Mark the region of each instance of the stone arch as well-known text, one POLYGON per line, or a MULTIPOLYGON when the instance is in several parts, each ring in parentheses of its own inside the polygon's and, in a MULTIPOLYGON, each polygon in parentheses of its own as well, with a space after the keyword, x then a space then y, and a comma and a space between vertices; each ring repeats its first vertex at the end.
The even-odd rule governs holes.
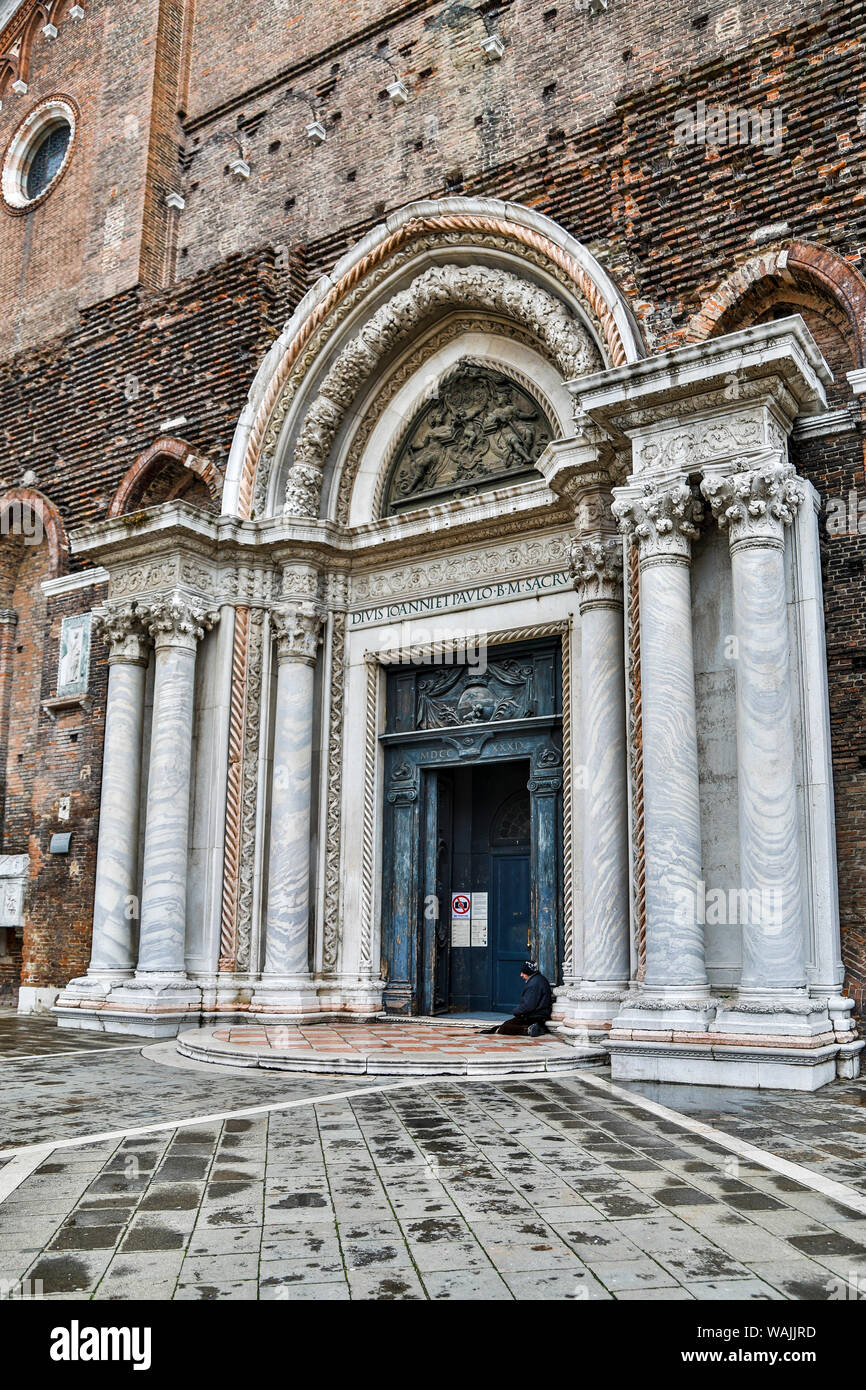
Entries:
POLYGON ((33 488, 13 488, 0 495, 0 544, 3 554, 3 562, 0 568, 0 603, 6 603, 9 581, 14 589, 14 579, 24 547, 29 537, 37 533, 47 541, 49 578, 54 578, 65 572, 68 566, 69 546, 65 528, 58 509, 44 494, 33 488))
MULTIPOLYGON (((341 322, 359 327, 358 305, 363 301, 377 313, 381 307, 381 286, 390 279, 392 294, 406 291, 405 283, 398 288, 397 268, 411 266, 412 273, 433 267, 422 258, 426 248, 447 257, 458 269, 477 269, 482 258, 469 253, 482 242, 490 270, 521 259, 531 263, 536 276, 556 285, 562 311, 568 302, 575 317, 592 328, 603 365, 621 365, 646 355, 641 336, 624 298, 595 258, 555 223, 530 209, 489 199, 457 198, 411 204, 368 233, 306 296, 261 365, 234 435, 227 473, 223 510, 247 518, 262 507, 262 477, 274 452, 286 409, 286 394, 296 390, 297 374, 309 379, 323 355, 341 322)), ((318 430, 324 440, 334 425, 333 412, 324 403, 306 436, 313 451, 321 447, 313 435, 318 430)), ((309 485, 301 484, 298 502, 309 516, 312 503, 309 485)))
POLYGON ((377 310, 333 362, 304 418, 294 448, 287 481, 286 510, 295 516, 318 516, 325 464, 339 429, 363 383, 372 380, 395 349, 403 348, 418 329, 443 309, 476 309, 516 324, 535 335, 546 356, 566 379, 586 374, 602 365, 600 355, 588 332, 578 320, 569 317, 563 305, 545 290, 527 283, 508 272, 492 267, 451 264, 429 266, 377 310))
POLYGON ((866 365, 866 280, 847 262, 835 253, 806 242, 795 242, 786 247, 771 249, 744 262, 717 287, 691 319, 684 335, 687 342, 697 342, 732 331, 746 323, 758 322, 772 312, 773 304, 790 304, 797 311, 808 309, 825 318, 846 342, 850 369, 866 365))
POLYGON ((163 474, 163 493, 153 502, 173 500, 183 495, 196 480, 200 480, 204 487, 211 509, 218 510, 222 488, 222 479, 218 470, 212 462, 195 454, 188 443, 180 439, 168 437, 160 437, 138 456, 123 478, 107 510, 107 518, 113 518, 138 509, 145 504, 148 489, 163 474))

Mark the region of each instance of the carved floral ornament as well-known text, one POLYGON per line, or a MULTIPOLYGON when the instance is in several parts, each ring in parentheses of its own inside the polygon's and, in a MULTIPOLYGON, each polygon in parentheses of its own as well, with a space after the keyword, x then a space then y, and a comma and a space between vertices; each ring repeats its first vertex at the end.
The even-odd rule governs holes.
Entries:
POLYGON ((640 498, 621 497, 614 501, 612 509, 620 530, 632 543, 638 546, 641 561, 654 558, 676 560, 689 558, 691 541, 698 536, 703 514, 703 506, 700 498, 686 481, 680 480, 672 484, 646 483, 640 498))
POLYGON ((795 514, 805 499, 805 486, 796 475, 792 465, 774 460, 763 467, 755 468, 754 461, 742 460, 737 464, 735 473, 725 477, 705 477, 701 484, 701 490, 721 528, 728 528, 731 546, 748 540, 784 544, 784 528, 792 523, 795 514))
POLYGON ((110 661, 142 661, 148 639, 153 639, 157 644, 194 646, 219 620, 219 611, 205 609, 181 595, 175 594, 143 603, 134 601, 103 607, 94 611, 94 634, 109 645, 110 661))
POLYGON ((310 665, 315 663, 318 647, 322 637, 323 611, 313 603, 300 602, 295 604, 283 605, 272 610, 271 619, 277 642, 277 661, 297 661, 310 665))
POLYGON ((583 325, 569 314, 563 303, 541 287, 501 270, 483 266, 431 266, 381 307, 341 352, 327 374, 301 428, 287 477, 285 511, 288 515, 315 517, 319 515, 322 478, 325 464, 341 424, 361 386, 372 377, 381 361, 415 332, 419 324, 443 309, 481 308, 530 328, 565 379, 579 376, 601 365, 601 355, 583 325))
POLYGON ((570 563, 580 608, 592 606, 596 604, 621 605, 623 600, 623 566, 622 543, 618 537, 612 536, 601 539, 577 541, 571 546, 570 563))

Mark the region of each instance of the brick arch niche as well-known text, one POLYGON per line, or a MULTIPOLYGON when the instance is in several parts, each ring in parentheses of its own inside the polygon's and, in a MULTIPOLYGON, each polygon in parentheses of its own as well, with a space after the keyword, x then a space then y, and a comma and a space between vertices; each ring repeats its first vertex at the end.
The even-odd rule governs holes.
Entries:
POLYGON ((175 438, 161 437, 140 454, 125 475, 108 508, 107 517, 115 517, 179 499, 213 514, 219 514, 222 485, 221 475, 213 463, 196 455, 187 442, 175 438))

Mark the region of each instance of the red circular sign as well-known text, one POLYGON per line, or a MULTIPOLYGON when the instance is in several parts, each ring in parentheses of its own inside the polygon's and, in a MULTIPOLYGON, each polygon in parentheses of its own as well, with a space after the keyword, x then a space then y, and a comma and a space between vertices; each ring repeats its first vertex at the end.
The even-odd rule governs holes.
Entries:
POLYGON ((467 895, 461 894, 455 894, 452 898, 452 916, 465 916, 470 914, 470 899, 467 895))

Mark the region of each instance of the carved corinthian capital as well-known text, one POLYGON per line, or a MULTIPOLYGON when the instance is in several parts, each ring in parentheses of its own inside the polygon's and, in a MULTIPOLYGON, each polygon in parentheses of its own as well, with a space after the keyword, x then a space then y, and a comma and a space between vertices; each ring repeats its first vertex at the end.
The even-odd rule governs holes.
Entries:
POLYGON ((318 646, 320 642, 323 617, 320 609, 312 603, 296 603, 273 609, 271 615, 273 628, 277 641, 277 651, 278 661, 298 661, 310 665, 315 664, 318 646))
POLYGON ((106 605, 94 610, 92 632, 94 638, 104 640, 109 649, 109 664, 121 663, 147 665, 149 640, 143 621, 144 614, 142 608, 133 601, 116 605, 106 605))
POLYGON ((705 477, 701 484, 701 491, 709 503, 714 516, 722 528, 728 528, 731 547, 748 544, 784 546, 784 527, 790 525, 796 512, 805 498, 805 487, 796 475, 792 465, 775 460, 757 469, 746 460, 739 462, 733 475, 705 477))
POLYGON ((646 483, 641 497, 623 497, 616 500, 612 509, 621 531, 634 544, 639 546, 640 563, 689 561, 690 555, 690 542, 698 536, 704 509, 700 499, 685 481, 680 480, 672 483, 646 483))
POLYGON ((197 643, 219 620, 219 613, 215 610, 207 610, 178 593, 148 603, 142 607, 145 626, 154 639, 156 646, 176 646, 194 649, 197 643))
POLYGON ((571 569, 580 610, 593 606, 623 606, 623 568, 622 543, 618 537, 613 536, 602 539, 575 541, 571 548, 571 569))

